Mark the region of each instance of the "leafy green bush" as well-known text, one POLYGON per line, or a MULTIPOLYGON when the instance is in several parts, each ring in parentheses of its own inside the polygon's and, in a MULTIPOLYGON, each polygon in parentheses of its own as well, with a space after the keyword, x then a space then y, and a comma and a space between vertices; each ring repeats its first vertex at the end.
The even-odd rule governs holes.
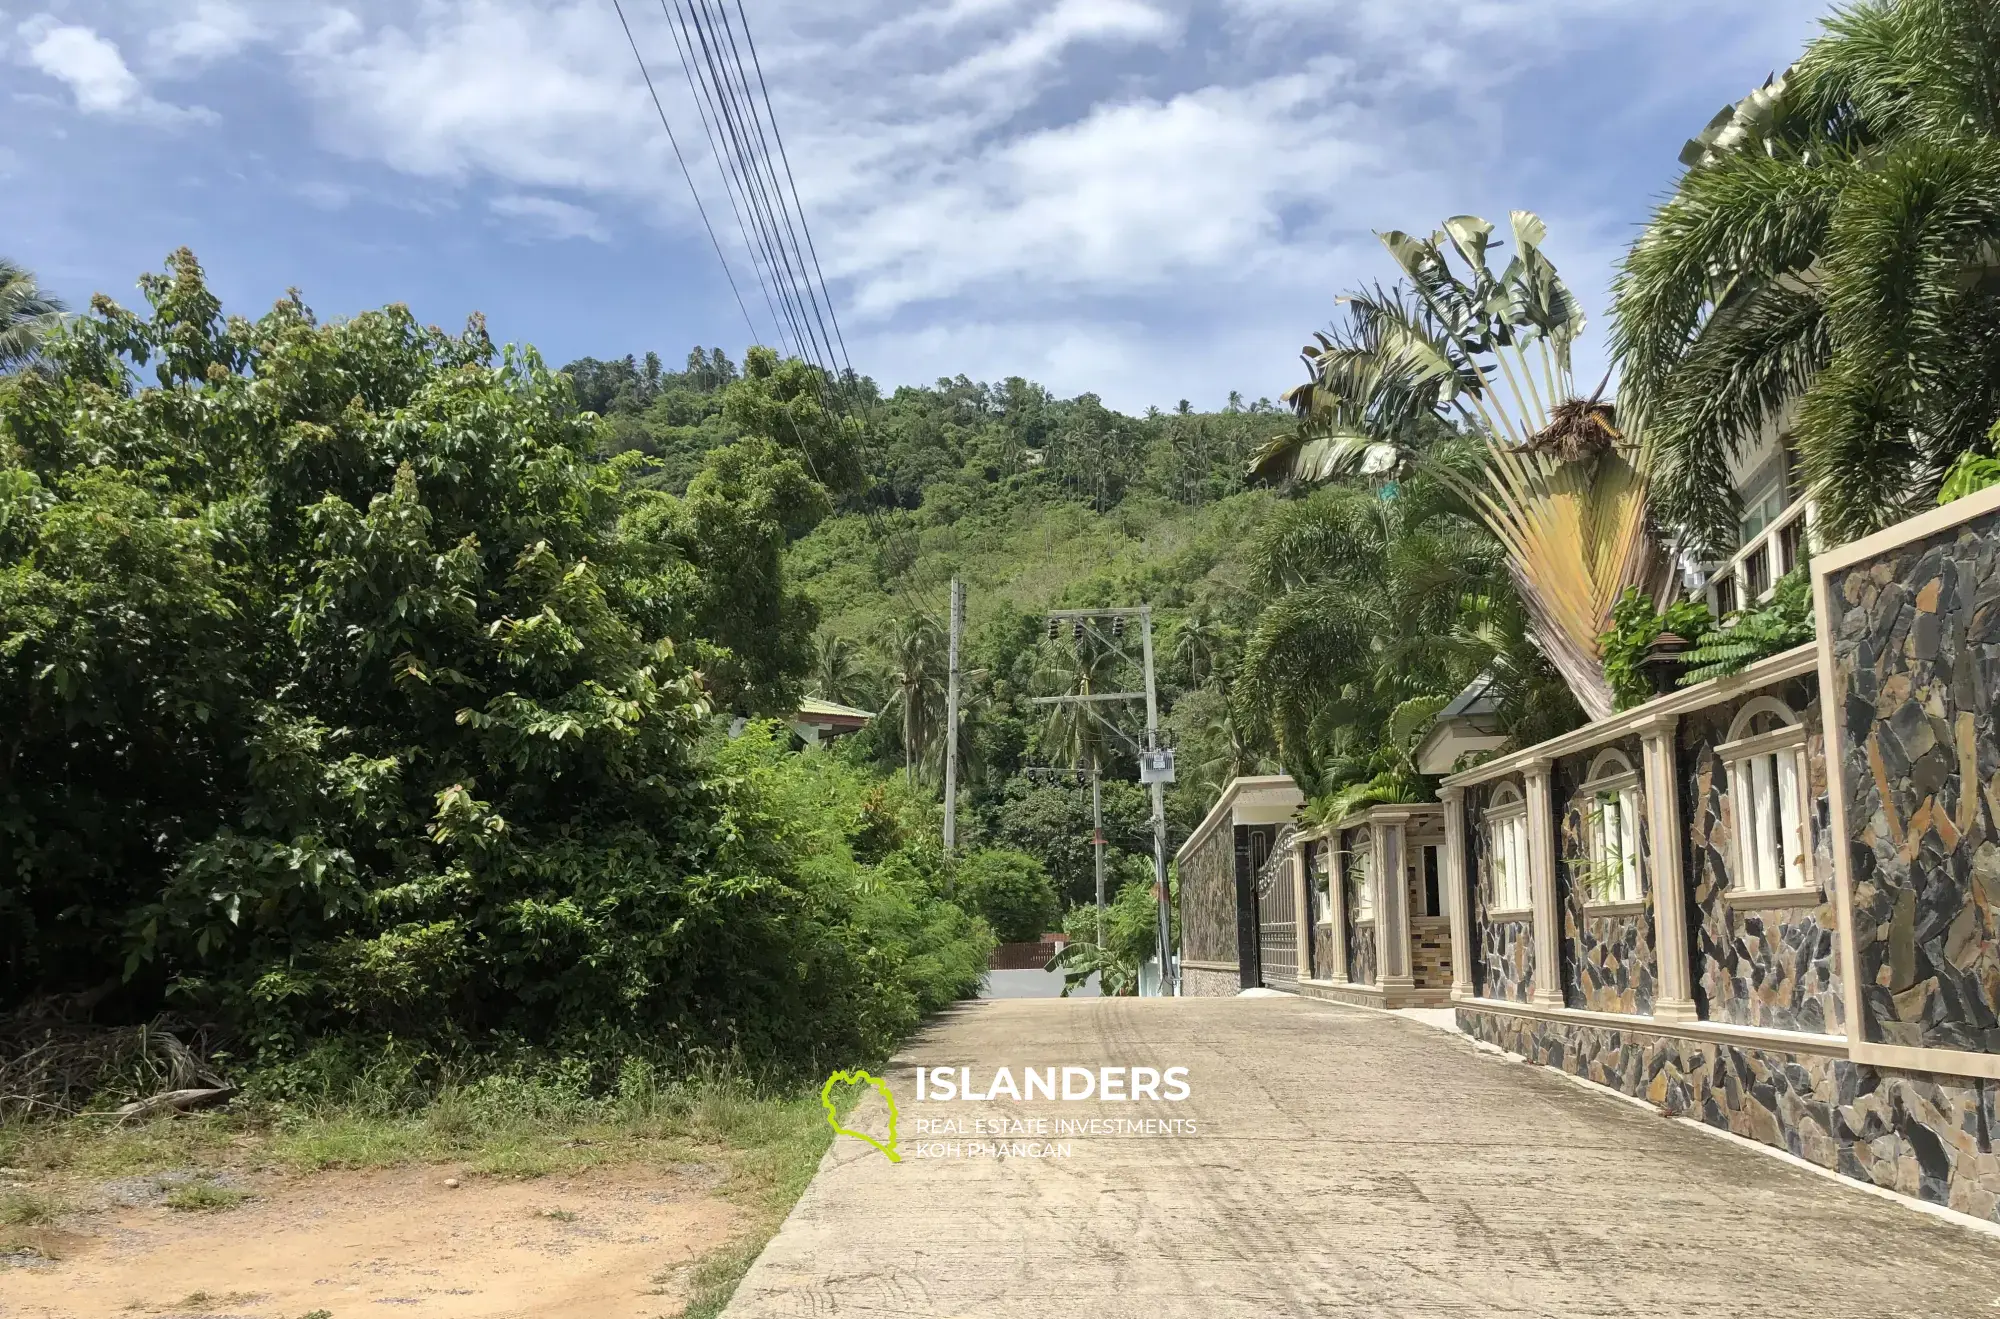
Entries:
POLYGON ((1723 625, 1709 629, 1686 657, 1688 667, 1679 680, 1680 686, 1690 686, 1714 678, 1737 673, 1755 661, 1807 643, 1815 637, 1814 604, 1807 568, 1803 563, 1778 581, 1770 599, 1762 605, 1737 611, 1723 625))
MULTIPOLYGON (((790 450, 754 433, 709 453, 683 499, 629 484, 638 457, 596 462, 596 422, 532 353, 497 353, 477 320, 460 336, 420 327, 401 306, 323 326, 294 298, 254 322, 226 319, 185 251, 144 282, 150 317, 104 301, 49 343, 46 368, 0 387, 0 764, 0 1003, 125 981, 101 1011, 145 1021, 165 1002, 234 1031, 239 1055, 276 1061, 334 1036, 405 1041, 421 1059, 508 1048, 558 1058, 733 1056, 756 1068, 798 1069, 884 1050, 923 1013, 976 985, 985 945, 975 925, 936 894, 935 867, 905 846, 868 868, 852 858, 863 780, 826 782, 826 762, 788 757, 776 733, 716 746, 715 704, 750 713, 789 710, 808 656, 815 611, 785 583, 781 557, 828 509, 827 495, 790 450)), ((737 412, 773 415, 799 392, 762 361, 737 412)))
POLYGON ((1025 853, 1002 849, 972 851, 958 865, 955 877, 960 904, 984 917, 1001 942, 1024 942, 1036 940, 1054 927, 1060 910, 1055 889, 1043 864, 1025 853))
MULTIPOLYGON (((1962 453, 1947 473, 1941 487, 1937 503, 1944 505, 1977 491, 2000 483, 2000 457, 1969 450, 1962 453)), ((1989 442, 2000 455, 2000 422, 1996 422, 1986 435, 1989 442)))
MULTIPOLYGON (((1140 964, 1158 953, 1158 911, 1153 860, 1129 856, 1120 867, 1119 886, 1106 908, 1103 944, 1097 942, 1097 914, 1094 904, 1074 906, 1064 917, 1063 928, 1069 939, 1059 961, 1065 972, 1065 994, 1084 983, 1094 971, 1099 975, 1100 992, 1112 996, 1136 994, 1140 964)), ((1170 916, 1174 945, 1179 946, 1178 898, 1172 902, 1170 916)), ((1178 894, 1177 878, 1170 891, 1178 894)))
POLYGON ((1642 667, 1648 650, 1663 632, 1670 632, 1694 642, 1713 628, 1713 618, 1704 601, 1687 597, 1670 605, 1665 612, 1655 610, 1652 597, 1631 586, 1614 605, 1611 616, 1612 626, 1599 637, 1606 677, 1612 686, 1618 710, 1626 709, 1650 699, 1655 692, 1642 667))

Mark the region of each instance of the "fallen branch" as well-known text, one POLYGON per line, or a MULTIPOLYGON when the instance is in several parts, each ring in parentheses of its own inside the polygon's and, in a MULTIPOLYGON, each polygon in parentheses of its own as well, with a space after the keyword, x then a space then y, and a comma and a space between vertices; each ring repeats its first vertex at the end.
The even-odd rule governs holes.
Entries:
POLYGON ((217 1088, 185 1089, 164 1092, 122 1106, 111 1113, 120 1125, 136 1119, 145 1119, 169 1110, 180 1111, 217 1101, 234 1093, 235 1086, 222 1086, 217 1088))

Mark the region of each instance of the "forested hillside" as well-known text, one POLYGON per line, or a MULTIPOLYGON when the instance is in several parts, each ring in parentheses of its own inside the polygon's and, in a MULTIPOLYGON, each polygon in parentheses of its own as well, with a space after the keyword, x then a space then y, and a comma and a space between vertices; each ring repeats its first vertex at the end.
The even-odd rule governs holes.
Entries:
MULTIPOLYGON (((1114 889, 1153 845, 1133 758, 1116 737, 1049 717, 1026 698, 1065 690, 1103 657, 1079 657, 1073 636, 1050 643, 1041 623, 1047 608, 1154 604, 1158 661, 1166 724, 1182 751, 1182 780, 1169 800, 1178 839, 1232 774, 1269 764, 1268 740, 1245 735, 1225 696, 1259 605, 1251 584, 1251 549, 1280 496, 1249 481, 1251 457, 1294 419, 1266 399, 1199 414, 1183 401, 1174 411, 1127 417, 1090 395, 1064 400, 1019 377, 990 385, 959 378, 884 394, 867 378, 844 381, 829 404, 860 423, 863 477, 827 520, 789 549, 787 579, 818 606, 814 692, 885 715, 852 751, 935 789, 944 741, 942 625, 952 576, 967 583, 962 833, 970 842, 1011 846, 1045 861, 1069 902, 1089 901, 1093 888, 1088 787, 1030 780, 1028 766, 1078 766, 1097 753, 1104 778, 1114 889)), ((703 451, 734 436, 719 400, 737 370, 721 349, 691 350, 681 371, 665 371, 657 354, 567 365, 583 405, 602 411, 606 451, 643 453, 655 466, 643 480, 673 488, 695 470, 703 451)), ((1137 704, 1115 717, 1133 735, 1144 726, 1137 704)))

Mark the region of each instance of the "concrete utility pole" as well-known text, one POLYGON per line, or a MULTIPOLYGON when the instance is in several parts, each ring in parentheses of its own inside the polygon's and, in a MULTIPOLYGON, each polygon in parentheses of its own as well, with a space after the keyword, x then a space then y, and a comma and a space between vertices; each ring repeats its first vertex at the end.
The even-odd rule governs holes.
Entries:
MULTIPOLYGON (((1164 811, 1164 785, 1174 780, 1174 753, 1161 745, 1153 651, 1150 606, 1051 611, 1048 616, 1049 640, 1055 640, 1063 623, 1070 622, 1079 641, 1088 631, 1130 663, 1132 657, 1117 644, 1125 633, 1125 620, 1136 616, 1142 622, 1144 690, 1087 693, 1033 698, 1034 705, 1076 705, 1128 747, 1139 760, 1141 781, 1152 789, 1156 887, 1158 898, 1158 949, 1161 962, 1161 994, 1171 996, 1177 991, 1172 959, 1171 900, 1167 879, 1167 835, 1164 811), (1099 703, 1117 703, 1140 699, 1146 702, 1147 720, 1143 746, 1094 709, 1099 703), (1108 638, 1096 626, 1105 619, 1111 624, 1108 638)), ((1098 899, 1098 943, 1101 948, 1104 940, 1104 846, 1097 758, 1092 755, 1092 775, 1098 899)))
POLYGON ((1104 946, 1106 911, 1105 856, 1106 841, 1102 818, 1101 775, 1096 755, 1092 753, 1090 770, 1092 791, 1094 865, 1095 879, 1097 944, 1100 949, 1104 946))
MULTIPOLYGON (((1178 990, 1172 958, 1171 915, 1172 906, 1167 873, 1167 829, 1164 813, 1164 779, 1149 773, 1155 841, 1155 866, 1158 901, 1158 937, 1162 996, 1174 996, 1178 990)), ((1150 605, 1141 609, 1144 678, 1147 712, 1146 749, 1150 751, 1158 749, 1158 715, 1150 605)))
POLYGON ((956 836, 956 807, 960 685, 960 648, 964 617, 964 591, 962 582, 954 577, 950 585, 946 749, 944 784, 943 850, 948 861, 953 855, 956 836))

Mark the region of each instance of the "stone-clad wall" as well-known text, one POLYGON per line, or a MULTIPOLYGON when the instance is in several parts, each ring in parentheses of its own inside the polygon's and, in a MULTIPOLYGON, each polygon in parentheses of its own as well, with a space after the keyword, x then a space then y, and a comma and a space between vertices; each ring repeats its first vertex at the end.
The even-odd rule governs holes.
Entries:
MULTIPOLYGON (((1583 789, 1591 762, 1607 748, 1621 751, 1635 772, 1643 764, 1638 738, 1625 738, 1555 762, 1552 768, 1551 795, 1560 804, 1559 863, 1557 869, 1558 903, 1565 922, 1560 947, 1563 992, 1568 1006, 1599 1011, 1646 1015, 1652 1012, 1657 980, 1657 961, 1652 879, 1642 862, 1642 909, 1638 911, 1598 911, 1589 890, 1589 794, 1583 789)), ((1641 856, 1649 855, 1649 837, 1641 814, 1641 856)), ((1643 785, 1634 792, 1643 801, 1643 785)))
POLYGON ((1534 944, 1532 919, 1523 919, 1480 923, 1481 940, 1477 985, 1478 997, 1508 1001, 1529 1002, 1534 984, 1534 944))
POLYGON ((1356 918, 1360 909, 1359 888, 1353 877, 1356 857, 1368 856, 1371 873, 1373 869, 1372 832, 1366 825, 1342 831, 1338 836, 1342 853, 1339 864, 1342 878, 1339 897, 1344 902, 1348 976, 1348 983, 1373 985, 1377 970, 1376 939, 1372 920, 1364 924, 1356 918))
POLYGON ((1632 1029, 1617 1029, 1460 1007, 1457 1022, 1469 1035, 1537 1063, 1552 1066, 1658 1105, 1665 1110, 1774 1146, 1846 1176, 2000 1223, 2000 1153, 1995 1153, 1997 1083, 1867 1066, 1838 1056, 1769 1050, 1632 1029))
POLYGON ((1241 993, 1240 974, 1236 971, 1221 972, 1197 968, 1183 967, 1181 974, 1181 993, 1183 997, 1233 997, 1241 993))
POLYGON ((1185 960, 1234 964, 1238 963, 1237 914, 1233 831, 1225 826, 1214 829, 1178 868, 1182 927, 1182 955, 1185 960))
POLYGON ((1466 863, 1470 890, 1470 927, 1474 990, 1479 997, 1524 1002, 1530 1001, 1534 985, 1535 963, 1532 919, 1525 916, 1497 920, 1489 915, 1493 897, 1493 881, 1490 872, 1490 841, 1483 814, 1500 782, 1511 782, 1521 787, 1518 776, 1472 787, 1465 794, 1464 838, 1470 853, 1466 863))
POLYGON ((1326 980, 1333 978, 1335 963, 1334 926, 1329 922, 1315 924, 1313 928, 1313 949, 1312 976, 1317 979, 1326 980))
POLYGON ((1828 700, 1840 722, 1844 761, 1838 766, 1850 835, 1848 856, 1863 1040, 1896 1045, 2000 1054, 2000 757, 2000 513, 1991 513, 1828 574, 1823 644, 1831 644, 1834 686, 1828 700))
POLYGON ((1786 681, 1682 717, 1675 736, 1681 811, 1687 833, 1684 856, 1691 896, 1689 925, 1694 995, 1702 1017, 1734 1024, 1832 1034, 1845 1032, 1845 1010, 1835 907, 1831 887, 1832 862, 1817 676, 1786 681), (1822 886, 1802 893, 1797 907, 1737 909, 1726 898, 1734 879, 1734 804, 1729 800, 1727 772, 1714 749, 1727 740, 1730 724, 1746 702, 1766 695, 1782 700, 1806 725, 1813 869, 1822 886))
POLYGON ((1449 920, 1445 918, 1420 918, 1413 919, 1411 934, 1411 959, 1415 987, 1429 989, 1449 989, 1453 981, 1453 975, 1449 920))
POLYGON ((1375 924, 1371 922, 1350 923, 1348 930, 1348 983, 1374 985, 1377 977, 1377 948, 1375 924))

